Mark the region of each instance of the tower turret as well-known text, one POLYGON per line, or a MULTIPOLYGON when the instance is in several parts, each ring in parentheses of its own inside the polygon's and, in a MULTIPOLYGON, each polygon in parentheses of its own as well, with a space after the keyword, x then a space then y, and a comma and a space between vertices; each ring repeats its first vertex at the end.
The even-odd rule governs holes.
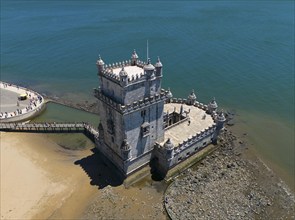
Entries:
POLYGON ((210 101, 212 102, 209 102, 208 107, 208 113, 211 114, 215 113, 218 107, 217 103, 216 102, 215 97, 212 97, 214 98, 210 101))
POLYGON ((167 102, 170 103, 173 97, 173 95, 171 91, 170 92, 170 88, 168 88, 168 91, 166 97, 167 95, 167 102))
POLYGON ((124 65, 119 73, 120 80, 120 84, 123 86, 126 86, 128 83, 128 75, 124 68, 124 65))
POLYGON ((173 158, 173 152, 172 154, 174 147, 174 145, 170 139, 169 137, 168 139, 165 143, 164 146, 163 146, 166 152, 167 159, 168 158, 170 159, 173 158))
POLYGON ((144 67, 144 71, 147 77, 147 79, 153 79, 155 77, 154 72, 155 68, 151 63, 150 58, 148 58, 148 62, 147 63, 144 67))
POLYGON ((131 148, 126 139, 124 139, 121 146, 122 155, 124 160, 127 160, 131 158, 131 156, 130 152, 131 148))
POLYGON ((194 90, 192 90, 192 91, 188 97, 187 103, 188 105, 192 105, 195 104, 197 98, 194 92, 194 90))
POLYGON ((155 63, 156 75, 157 77, 161 77, 162 75, 162 68, 163 66, 161 62, 159 56, 156 65, 155 63))
POLYGON ((218 134, 219 136, 220 132, 224 129, 224 124, 226 120, 225 116, 224 115, 223 110, 221 110, 219 114, 216 115, 215 120, 216 124, 216 128, 215 133, 212 138, 212 143, 216 144, 217 142, 218 134))
POLYGON ((131 56, 131 65, 133 66, 137 65, 138 56, 135 49, 134 50, 131 56))
POLYGON ((225 116, 224 115, 223 111, 222 109, 218 115, 217 115, 216 119, 217 125, 217 129, 222 130, 224 128, 224 124, 226 120, 225 116))
POLYGON ((98 70, 98 74, 102 74, 104 70, 104 61, 102 60, 100 54, 99 57, 96 63, 98 70))

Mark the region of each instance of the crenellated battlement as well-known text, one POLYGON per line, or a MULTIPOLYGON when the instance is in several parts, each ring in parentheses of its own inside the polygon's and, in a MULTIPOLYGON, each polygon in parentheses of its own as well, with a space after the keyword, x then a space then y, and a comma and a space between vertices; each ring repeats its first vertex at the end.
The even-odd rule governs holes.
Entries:
POLYGON ((132 61, 131 60, 127 60, 125 61, 124 61, 113 63, 103 65, 102 71, 100 74, 110 80, 119 84, 120 84, 121 79, 120 76, 120 72, 123 68, 134 67, 138 67, 138 70, 136 72, 129 74, 127 74, 127 78, 128 84, 131 83, 131 84, 137 82, 142 81, 147 79, 147 75, 144 70, 144 67, 147 63, 143 61, 139 60, 137 61, 136 65, 132 65, 132 61))
POLYGON ((216 129, 216 125, 214 122, 214 124, 204 129, 203 130, 196 133, 192 136, 188 138, 181 143, 174 147, 174 150, 173 148, 175 155, 176 155, 180 153, 184 150, 188 148, 198 142, 204 138, 214 134, 216 129))
MULTIPOLYGON (((183 98, 173 98, 169 101, 172 103, 187 104, 187 99, 183 98)), ((197 101, 192 105, 205 111, 209 110, 208 109, 208 106, 207 105, 197 101)))
POLYGON ((100 100, 107 104, 111 107, 115 109, 115 110, 120 112, 121 110, 121 104, 120 104, 116 102, 112 99, 106 96, 102 93, 100 88, 95 88, 94 91, 94 96, 100 100))
POLYGON ((100 88, 96 89, 95 87, 94 92, 94 96, 110 106, 122 114, 130 113, 130 112, 139 110, 146 107, 158 102, 166 100, 168 91, 162 91, 158 94, 156 94, 153 96, 148 97, 134 102, 130 104, 125 105, 121 105, 121 104, 116 102, 112 99, 106 96, 102 93, 100 88))

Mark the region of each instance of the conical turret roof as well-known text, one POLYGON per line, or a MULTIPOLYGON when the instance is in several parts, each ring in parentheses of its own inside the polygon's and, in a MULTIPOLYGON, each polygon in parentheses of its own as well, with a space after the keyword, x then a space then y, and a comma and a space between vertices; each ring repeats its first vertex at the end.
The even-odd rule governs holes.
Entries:
POLYGON ((161 68, 163 66, 161 62, 159 56, 157 62, 155 65, 156 68, 161 68))
POLYGON ((168 92, 166 96, 168 97, 166 98, 172 98, 173 96, 172 91, 171 93, 170 88, 168 88, 168 92))
POLYGON ((127 72, 125 71, 124 67, 124 65, 119 73, 119 76, 127 76, 127 72))
POLYGON ((104 61, 102 60, 100 54, 99 57, 96 63, 98 65, 102 65, 100 66, 104 65, 104 61))
POLYGON ((215 97, 214 97, 210 103, 207 105, 211 108, 216 109, 218 106, 216 102, 215 97))
POLYGON ((155 67, 151 64, 150 59, 149 57, 148 59, 148 63, 144 66, 144 70, 149 71, 151 71, 155 69, 155 67))
POLYGON ((222 109, 221 112, 218 114, 217 119, 218 121, 223 122, 227 119, 225 117, 222 109))
POLYGON ((194 90, 192 90, 192 91, 188 97, 189 100, 196 100, 197 97, 196 96, 194 92, 194 90))
POLYGON ((169 137, 168 140, 165 142, 164 147, 166 149, 170 150, 174 148, 174 145, 171 141, 169 137))
POLYGON ((138 56, 135 49, 134 50, 131 56, 132 59, 138 59, 138 56))

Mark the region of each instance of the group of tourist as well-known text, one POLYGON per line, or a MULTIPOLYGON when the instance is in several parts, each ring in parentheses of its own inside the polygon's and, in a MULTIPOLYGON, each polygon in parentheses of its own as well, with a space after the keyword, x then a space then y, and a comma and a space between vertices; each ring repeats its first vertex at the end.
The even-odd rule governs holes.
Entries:
MULTIPOLYGON (((27 96, 29 99, 29 105, 22 109, 19 109, 19 108, 12 112, 0 112, 0 119, 5 119, 16 116, 24 114, 34 110, 38 107, 38 105, 42 103, 43 101, 43 97, 38 94, 35 93, 24 88, 21 89, 23 90, 27 91, 25 92, 27 96)), ((14 85, 2 82, 1 83, 3 88, 13 87, 18 89, 16 90, 20 90, 19 86, 14 85)), ((20 106, 20 102, 18 99, 16 102, 16 106, 18 107, 20 106)))
POLYGON ((12 85, 7 83, 1 82, 2 85, 3 83, 3 87, 6 88, 9 86, 10 86, 12 85))

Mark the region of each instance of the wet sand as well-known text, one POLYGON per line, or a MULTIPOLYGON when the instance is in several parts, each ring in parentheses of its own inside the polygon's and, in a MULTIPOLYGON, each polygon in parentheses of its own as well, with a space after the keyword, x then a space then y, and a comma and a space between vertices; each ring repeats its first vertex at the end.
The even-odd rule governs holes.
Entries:
MULTIPOLYGON (((166 185, 165 183, 152 181, 150 176, 132 186, 126 188, 121 180, 118 179, 111 165, 103 161, 100 154, 93 147, 86 146, 87 149, 73 150, 66 149, 61 146, 57 138, 43 134, 17 133, 9 133, 1 132, 1 219, 84 219, 111 218, 116 219, 120 218, 131 219, 147 218, 166 219, 163 203, 163 196, 166 185)), ((72 146, 66 146, 68 149, 72 146)))
POLYGON ((65 150, 49 139, 46 135, 40 134, 16 133, 7 133, 1 132, 1 219, 30 219, 67 218, 75 218, 82 213, 88 201, 97 190, 97 187, 91 185, 89 178, 81 167, 74 164, 74 162, 93 153, 90 149, 79 151, 65 150))

